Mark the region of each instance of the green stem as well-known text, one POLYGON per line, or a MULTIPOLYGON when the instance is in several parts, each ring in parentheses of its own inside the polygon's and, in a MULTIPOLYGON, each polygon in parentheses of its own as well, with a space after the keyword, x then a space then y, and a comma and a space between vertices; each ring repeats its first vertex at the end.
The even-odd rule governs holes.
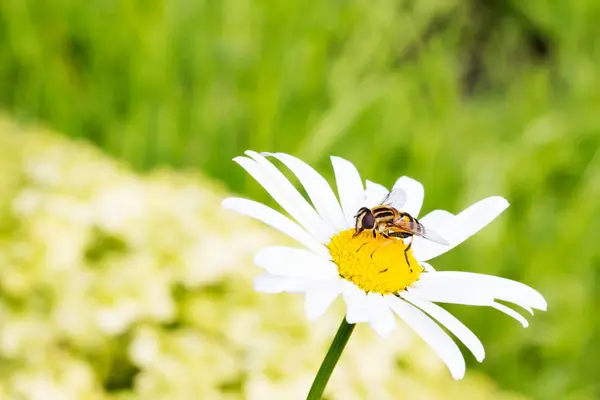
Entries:
POLYGON ((307 397, 307 400, 321 400, 323 393, 333 371, 347 343, 350 336, 354 329, 355 324, 350 324, 346 322, 346 318, 344 317, 340 325, 333 341, 317 373, 307 397))

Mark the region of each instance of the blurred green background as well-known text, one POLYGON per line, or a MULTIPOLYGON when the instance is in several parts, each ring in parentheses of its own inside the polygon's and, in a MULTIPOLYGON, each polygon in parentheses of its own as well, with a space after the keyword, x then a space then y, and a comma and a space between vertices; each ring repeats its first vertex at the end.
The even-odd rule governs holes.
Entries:
MULTIPOLYGON (((71 138, 85 139, 140 173, 166 167, 173 171, 199 171, 233 191, 269 203, 266 193, 230 160, 247 149, 288 152, 306 160, 331 180, 330 154, 354 161, 364 177, 390 186, 398 176, 407 174, 425 183, 425 210, 441 208, 456 212, 482 197, 498 194, 512 202, 508 211, 478 236, 434 262, 437 269, 457 269, 501 275, 528 283, 547 296, 549 312, 536 314, 527 330, 495 312, 476 308, 448 307, 485 342, 488 358, 480 365, 468 358, 470 371, 481 370, 502 388, 536 399, 600 399, 600 322, 598 288, 600 284, 600 82, 600 2, 594 0, 516 1, 394 0, 360 1, 178 0, 74 1, 3 0, 0 4, 0 107, 17 120, 45 125, 71 138)), ((3 229, 5 247, 20 234, 8 216, 3 229)), ((10 297, 3 288, 2 301, 10 308, 10 297)))

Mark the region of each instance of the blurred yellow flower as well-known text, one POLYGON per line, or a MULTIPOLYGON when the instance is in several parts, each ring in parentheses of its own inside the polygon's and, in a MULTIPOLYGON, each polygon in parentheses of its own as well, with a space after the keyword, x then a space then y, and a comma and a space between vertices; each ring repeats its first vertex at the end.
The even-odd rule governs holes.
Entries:
MULTIPOLYGON (((314 361, 320 357, 336 322, 323 319, 309 326, 302 322, 302 304, 296 296, 281 298, 276 302, 253 291, 250 282, 256 271, 249 266, 255 252, 274 240, 273 234, 256 223, 218 207, 225 191, 199 174, 183 174, 165 170, 139 175, 85 143, 70 141, 38 127, 23 126, 0 118, 0 171, 0 381, 0 398, 29 400, 236 399, 276 399, 302 396, 314 373, 314 361)), ((425 346, 408 334, 391 335, 384 341, 371 341, 370 333, 359 328, 329 386, 339 399, 393 399, 400 390, 408 396, 435 399, 477 398, 514 400, 522 397, 502 391, 484 374, 470 373, 457 392, 438 359, 430 356, 425 346), (364 364, 364 353, 370 353, 378 362, 364 364)))

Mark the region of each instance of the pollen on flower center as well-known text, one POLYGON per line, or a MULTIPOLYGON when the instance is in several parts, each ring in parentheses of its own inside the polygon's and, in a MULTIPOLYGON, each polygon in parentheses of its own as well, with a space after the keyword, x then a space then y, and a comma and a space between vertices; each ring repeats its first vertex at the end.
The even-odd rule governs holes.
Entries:
POLYGON ((345 279, 352 282, 366 292, 374 292, 384 294, 396 293, 403 290, 418 279, 423 270, 414 257, 410 248, 406 253, 409 262, 406 261, 405 250, 407 246, 402 240, 393 238, 385 238, 378 234, 374 238, 371 231, 365 231, 353 238, 355 230, 350 229, 341 232, 332 238, 327 246, 333 261, 337 266, 339 275, 345 279))

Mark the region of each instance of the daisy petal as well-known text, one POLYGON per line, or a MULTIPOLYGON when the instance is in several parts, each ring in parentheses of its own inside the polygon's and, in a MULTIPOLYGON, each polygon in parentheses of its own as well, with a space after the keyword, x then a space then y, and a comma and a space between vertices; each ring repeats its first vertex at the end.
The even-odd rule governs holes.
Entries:
POLYGON ((337 187, 341 205, 346 218, 348 226, 354 226, 354 217, 359 208, 362 206, 365 200, 365 191, 359 174, 356 168, 351 162, 339 157, 332 156, 331 159, 335 174, 337 187))
POLYGON ((389 192, 385 186, 375 183, 371 181, 367 180, 366 183, 366 192, 365 190, 366 197, 365 206, 370 208, 378 204, 386 197, 389 192))
POLYGON ((520 282, 508 279, 490 275, 467 272, 451 271, 442 271, 434 273, 423 275, 418 284, 434 286, 436 288, 444 287, 449 290, 453 290, 459 292, 473 292, 479 295, 484 294, 488 296, 490 300, 496 299, 514 303, 522 307, 529 307, 541 310, 546 310, 547 304, 543 296, 538 292, 532 288, 520 282))
POLYGON ((253 152, 247 152, 255 157, 259 160, 255 160, 245 157, 237 157, 233 160, 244 168, 273 198, 287 213, 299 223, 314 237, 321 243, 327 243, 329 240, 329 232, 322 220, 316 212, 277 168, 263 157, 253 152))
POLYGON ((498 196, 494 196, 482 200, 472 205, 451 219, 448 219, 444 225, 434 226, 428 226, 423 224, 435 231, 450 243, 450 246, 445 246, 420 238, 416 238, 413 242, 413 250, 416 258, 420 261, 426 261, 442 254, 457 246, 486 226, 508 207, 509 203, 503 198, 498 196))
POLYGON ((314 253, 307 250, 281 246, 270 246, 262 249, 254 258, 254 263, 273 275, 320 280, 321 279, 330 279, 334 280, 338 278, 338 273, 335 264, 314 253))
POLYGON ((486 226, 490 223, 505 210, 508 208, 509 204, 507 200, 499 196, 493 196, 479 201, 456 215, 456 220, 455 222, 457 226, 453 227, 454 232, 456 232, 454 246, 459 244, 486 226))
POLYGON ((489 305, 493 302, 493 298, 482 290, 475 288, 467 288, 461 287, 460 289, 449 284, 440 283, 436 281, 431 281, 427 278, 440 272, 431 272, 426 274, 422 274, 419 280, 406 289, 407 292, 416 296, 421 299, 434 302, 480 306, 485 305, 489 305))
POLYGON ((502 304, 500 304, 495 302, 490 306, 510 316, 520 322, 524 328, 527 328, 529 324, 526 318, 523 317, 523 316, 512 309, 502 304))
POLYGON ((329 284, 317 286, 307 291, 305 297, 305 309, 308 320, 314 320, 323 315, 323 314, 332 303, 342 292, 342 284, 340 281, 336 281, 329 284))
POLYGON ((464 343, 467 348, 471 351, 477 360, 477 361, 482 362, 485 357, 485 351, 481 342, 473 332, 454 316, 440 306, 430 302, 421 300, 412 294, 404 292, 406 293, 401 293, 401 297, 408 301, 428 314, 446 328, 460 340, 464 343))
POLYGON ((432 347, 449 369, 453 378, 457 380, 463 378, 465 373, 465 361, 456 343, 429 317, 421 311, 410 304, 394 296, 385 297, 392 310, 412 328, 428 345, 432 347))
POLYGON ((348 281, 344 282, 343 296, 347 306, 346 318, 347 322, 351 324, 362 322, 369 322, 371 318, 371 309, 370 304, 365 293, 353 284, 348 281))
POLYGON ((429 213, 420 219, 421 224, 422 224, 426 227, 431 229, 437 232, 439 230, 445 226, 451 224, 453 219, 455 215, 445 210, 434 210, 429 213))
POLYGON ((278 230, 299 242, 316 253, 324 257, 329 257, 329 252, 326 247, 320 243, 300 226, 282 214, 265 205, 251 200, 240 198, 227 198, 222 203, 223 208, 232 210, 240 214, 249 216, 258 220, 278 230))
POLYGON ((319 284, 317 282, 306 279, 292 278, 277 276, 267 273, 256 276, 254 280, 254 287, 255 291, 265 293, 279 293, 283 292, 294 293, 304 293, 319 284))
POLYGON ((372 315, 370 323, 371 328, 377 332, 383 338, 396 329, 396 320, 392 312, 384 298, 380 294, 371 293, 367 295, 367 297, 371 304, 372 310, 372 315))
POLYGON ((528 311, 533 317, 534 313, 533 309, 527 306, 520 306, 527 311, 528 311))
POLYGON ((291 170, 299 180, 321 217, 329 221, 337 232, 349 228, 343 212, 339 203, 331 187, 324 177, 303 161, 290 155, 282 153, 270 154, 272 156, 277 158, 291 170))
MULTIPOLYGON (((435 210, 422 217, 419 222, 428 230, 432 231, 446 240, 446 241, 451 242, 447 237, 449 234, 444 232, 454 225, 455 215, 445 210, 435 210)), ((433 257, 428 256, 444 251, 445 248, 450 248, 446 245, 443 245, 430 240, 414 236, 412 248, 416 259, 422 262, 433 257)))
POLYGON ((403 211, 407 212, 416 218, 420 211, 423 203, 424 197, 424 190, 423 185, 419 182, 411 178, 406 176, 401 176, 396 182, 393 187, 394 189, 399 188, 403 189, 407 195, 407 200, 405 205, 403 211))

